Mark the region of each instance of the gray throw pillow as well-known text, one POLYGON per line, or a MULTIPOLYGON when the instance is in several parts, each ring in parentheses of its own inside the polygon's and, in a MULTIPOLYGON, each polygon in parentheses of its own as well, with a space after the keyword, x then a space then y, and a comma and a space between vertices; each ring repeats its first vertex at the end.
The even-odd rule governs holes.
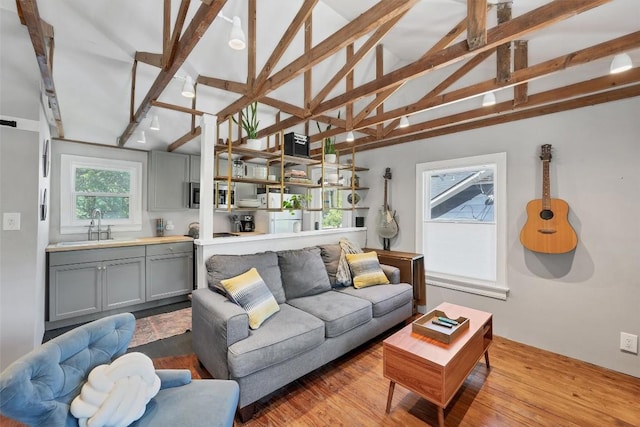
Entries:
POLYGON ((226 295, 226 291, 219 281, 235 277, 246 272, 255 267, 258 273, 265 283, 279 304, 283 304, 286 300, 281 277, 277 254, 272 251, 268 251, 254 254, 242 255, 214 255, 209 258, 206 263, 209 287, 226 295))
POLYGON ((336 279, 336 274, 342 250, 341 246, 338 244, 327 244, 318 246, 321 250, 321 256, 328 274, 331 285, 334 286, 336 279))
POLYGON ((331 290, 331 286, 325 265, 320 254, 320 249, 316 247, 294 250, 278 251, 278 256, 283 286, 287 300, 307 296, 314 295, 331 290))

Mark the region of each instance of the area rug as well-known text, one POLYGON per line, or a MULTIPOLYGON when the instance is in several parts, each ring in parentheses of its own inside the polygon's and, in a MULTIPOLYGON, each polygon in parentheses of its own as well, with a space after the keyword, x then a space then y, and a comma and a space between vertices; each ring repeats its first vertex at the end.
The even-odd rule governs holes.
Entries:
POLYGON ((179 335, 191 330, 192 324, 191 307, 183 309, 142 318, 136 320, 136 326, 133 337, 129 345, 129 349, 135 347, 159 340, 179 335))

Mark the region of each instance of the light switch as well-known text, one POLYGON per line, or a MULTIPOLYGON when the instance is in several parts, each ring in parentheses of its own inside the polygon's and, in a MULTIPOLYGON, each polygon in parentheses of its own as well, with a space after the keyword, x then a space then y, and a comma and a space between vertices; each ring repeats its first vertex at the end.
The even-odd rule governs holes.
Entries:
POLYGON ((3 213, 3 230, 11 231, 12 230, 20 230, 20 221, 21 213, 3 213))

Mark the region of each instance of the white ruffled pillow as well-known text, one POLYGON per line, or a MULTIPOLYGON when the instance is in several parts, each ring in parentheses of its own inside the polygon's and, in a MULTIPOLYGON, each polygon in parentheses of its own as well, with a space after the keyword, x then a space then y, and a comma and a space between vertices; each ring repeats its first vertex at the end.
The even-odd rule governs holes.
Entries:
POLYGON ((127 426, 140 418, 144 413, 148 402, 158 393, 161 383, 160 378, 156 375, 152 360, 147 356, 141 353, 134 352, 123 355, 111 363, 97 366, 90 373, 87 381, 83 386, 80 394, 72 402, 70 409, 73 416, 79 419, 79 427, 127 426))

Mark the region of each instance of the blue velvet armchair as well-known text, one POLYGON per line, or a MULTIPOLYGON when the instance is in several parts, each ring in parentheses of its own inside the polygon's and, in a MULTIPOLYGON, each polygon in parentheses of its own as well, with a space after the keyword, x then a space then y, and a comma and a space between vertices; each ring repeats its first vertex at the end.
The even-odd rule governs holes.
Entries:
MULTIPOLYGON (((17 360, 0 374, 0 414, 26 424, 36 426, 78 426, 78 421, 70 412, 70 404, 79 393, 90 371, 98 365, 109 363, 126 352, 135 327, 135 317, 128 312, 103 318, 81 326, 55 338, 17 360)), ((143 416, 131 425, 138 426, 232 426, 238 400, 239 390, 236 382, 225 380, 191 380, 190 370, 155 370, 161 381, 161 388, 157 395, 150 400, 143 416)))

